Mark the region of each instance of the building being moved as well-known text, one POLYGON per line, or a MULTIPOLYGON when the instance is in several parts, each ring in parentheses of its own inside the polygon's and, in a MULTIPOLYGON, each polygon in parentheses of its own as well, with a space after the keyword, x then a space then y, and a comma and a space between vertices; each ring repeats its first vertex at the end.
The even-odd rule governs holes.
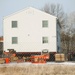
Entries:
POLYGON ((30 7, 25 9, 24 9, 20 11, 14 13, 8 16, 4 17, 3 24, 4 32, 3 30, 4 34, 4 50, 7 51, 9 50, 7 49, 15 49, 17 53, 18 52, 19 52, 33 53, 31 52, 36 53, 40 52, 40 53, 44 50, 48 50, 48 52, 52 53, 56 52, 60 52, 61 49, 60 44, 60 26, 57 20, 57 17, 53 16, 49 14, 34 8, 30 7))

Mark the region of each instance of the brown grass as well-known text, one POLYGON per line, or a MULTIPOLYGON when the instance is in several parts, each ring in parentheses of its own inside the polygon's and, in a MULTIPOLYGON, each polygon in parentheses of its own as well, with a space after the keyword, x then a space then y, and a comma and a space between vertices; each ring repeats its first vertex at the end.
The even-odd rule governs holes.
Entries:
POLYGON ((28 64, 30 65, 18 66, 14 65, 16 66, 8 66, 10 67, 6 66, 0 67, 0 75, 75 75, 75 66, 70 65, 66 66, 68 65, 52 65, 48 64, 44 65, 32 65, 28 64))

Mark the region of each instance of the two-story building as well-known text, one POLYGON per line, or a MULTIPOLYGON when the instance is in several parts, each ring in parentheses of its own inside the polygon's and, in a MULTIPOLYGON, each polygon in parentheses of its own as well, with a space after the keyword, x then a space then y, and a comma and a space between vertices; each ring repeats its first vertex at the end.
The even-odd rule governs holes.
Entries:
POLYGON ((32 52, 30 53, 35 52, 33 53, 37 52, 41 52, 40 53, 44 50, 48 50, 50 53, 54 53, 55 52, 60 51, 61 47, 60 49, 60 26, 58 22, 57 21, 57 17, 53 16, 49 14, 34 8, 30 7, 25 9, 24 9, 20 11, 14 13, 5 17, 4 16, 3 24, 4 28, 3 26, 4 30, 3 28, 4 32, 4 50, 7 51, 9 49, 15 49, 17 53, 18 52, 30 52, 28 53, 32 52))

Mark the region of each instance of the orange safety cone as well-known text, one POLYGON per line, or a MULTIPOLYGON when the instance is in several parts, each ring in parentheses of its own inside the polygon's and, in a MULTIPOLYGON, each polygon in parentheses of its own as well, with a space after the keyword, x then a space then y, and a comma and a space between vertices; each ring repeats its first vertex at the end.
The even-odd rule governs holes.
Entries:
POLYGON ((7 63, 9 63, 9 58, 6 58, 5 61, 7 63))

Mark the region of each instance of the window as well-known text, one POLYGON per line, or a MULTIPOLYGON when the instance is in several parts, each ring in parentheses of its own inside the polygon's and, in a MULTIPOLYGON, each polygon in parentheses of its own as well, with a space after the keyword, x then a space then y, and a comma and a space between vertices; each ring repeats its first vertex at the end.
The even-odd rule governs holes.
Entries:
POLYGON ((48 27, 48 20, 43 20, 42 23, 42 27, 48 27))
POLYGON ((12 21, 12 28, 17 28, 17 21, 12 21))
POLYGON ((48 37, 43 37, 42 40, 43 43, 48 43, 48 37))
POLYGON ((18 38, 16 37, 12 37, 12 44, 17 44, 18 42, 18 38))

